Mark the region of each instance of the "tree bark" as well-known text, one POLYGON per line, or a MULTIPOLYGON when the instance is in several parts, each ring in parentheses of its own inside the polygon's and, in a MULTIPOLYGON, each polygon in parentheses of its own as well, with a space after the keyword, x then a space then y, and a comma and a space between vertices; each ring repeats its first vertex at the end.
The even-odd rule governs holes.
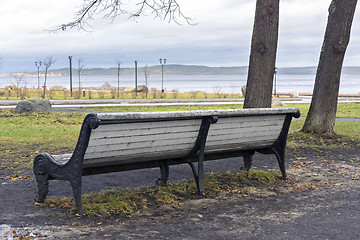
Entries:
POLYGON ((357 2, 357 0, 333 0, 330 5, 327 25, 321 52, 317 71, 311 104, 305 123, 302 130, 306 132, 323 133, 332 133, 334 129, 336 114, 341 72, 345 53, 350 39, 350 35, 353 18, 357 2))
POLYGON ((257 0, 251 47, 249 66, 244 108, 252 108, 271 107, 273 79, 275 68, 276 57, 278 37, 279 13, 279 0, 257 0))

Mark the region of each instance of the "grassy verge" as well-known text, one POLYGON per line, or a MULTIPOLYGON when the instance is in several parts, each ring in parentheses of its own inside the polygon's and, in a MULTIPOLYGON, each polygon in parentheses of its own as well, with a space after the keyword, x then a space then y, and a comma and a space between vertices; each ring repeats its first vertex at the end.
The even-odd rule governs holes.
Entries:
MULTIPOLYGON (((166 99, 191 99, 224 98, 240 98, 243 96, 240 94, 221 93, 221 91, 214 93, 207 93, 202 91, 182 92, 175 91, 175 90, 162 93, 162 92, 156 89, 154 89, 148 92, 147 97, 145 92, 139 92, 136 96, 134 92, 119 92, 119 98, 122 99, 166 99)), ((46 90, 45 98, 50 99, 114 99, 118 98, 116 88, 111 90, 85 90, 85 98, 82 91, 74 90, 71 98, 69 90, 46 90)), ((43 90, 31 89, 15 89, 10 91, 6 90, 0 89, 0 100, 16 100, 32 98, 41 98, 43 94, 43 90)))

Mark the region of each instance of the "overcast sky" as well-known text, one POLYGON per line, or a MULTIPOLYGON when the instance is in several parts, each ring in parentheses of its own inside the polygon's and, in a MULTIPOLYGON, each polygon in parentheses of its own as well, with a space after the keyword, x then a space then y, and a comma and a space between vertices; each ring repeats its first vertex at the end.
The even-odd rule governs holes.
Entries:
MULTIPOLYGON (((128 20, 128 16, 120 17, 113 22, 100 16, 93 21, 89 22, 92 26, 90 32, 78 31, 74 29, 51 34, 45 30, 72 20, 83 0, 63 0, 59 1, 39 0, 1 0, 0 17, 0 55, 4 60, 0 72, 36 71, 34 62, 43 60, 48 56, 53 56, 57 61, 53 64, 52 69, 68 67, 68 56, 72 55, 75 59, 84 58, 85 68, 100 67, 116 67, 116 59, 121 59, 123 66, 129 67, 134 65, 134 60, 138 60, 139 66, 159 64, 159 58, 166 58, 168 64, 191 64, 213 66, 241 66, 248 65, 251 37, 254 18, 256 0, 178 0, 184 14, 193 18, 197 25, 191 26, 185 23, 181 25, 155 19, 151 16, 139 18, 137 22, 128 20)), ((313 66, 317 65, 326 25, 329 5, 332 0, 288 0, 280 2, 280 23, 277 62, 277 67, 304 66, 313 66)), ((360 66, 360 16, 358 8, 353 23, 351 40, 347 52, 344 65, 349 66, 360 66)))

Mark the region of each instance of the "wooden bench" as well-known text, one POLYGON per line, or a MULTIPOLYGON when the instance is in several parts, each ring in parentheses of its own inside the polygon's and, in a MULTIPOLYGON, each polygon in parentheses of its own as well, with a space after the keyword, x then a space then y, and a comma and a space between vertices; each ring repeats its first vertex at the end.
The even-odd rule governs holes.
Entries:
POLYGON ((86 116, 83 122, 76 147, 73 153, 57 156, 53 156, 47 153, 40 153, 35 157, 33 167, 38 186, 37 202, 43 202, 48 194, 48 181, 53 179, 68 180, 72 187, 76 206, 80 215, 82 215, 82 176, 89 175, 145 168, 160 167, 161 176, 158 180, 158 184, 167 184, 169 172, 169 165, 188 163, 192 169, 199 193, 203 194, 203 161, 242 156, 244 160, 243 169, 250 169, 253 154, 257 151, 266 154, 275 154, 279 163, 280 169, 284 178, 286 177, 285 166, 285 150, 287 135, 292 118, 301 116, 299 110, 295 108, 284 108, 270 109, 207 110, 170 112, 120 113, 93 113, 86 116), (198 161, 197 169, 192 163, 198 161))

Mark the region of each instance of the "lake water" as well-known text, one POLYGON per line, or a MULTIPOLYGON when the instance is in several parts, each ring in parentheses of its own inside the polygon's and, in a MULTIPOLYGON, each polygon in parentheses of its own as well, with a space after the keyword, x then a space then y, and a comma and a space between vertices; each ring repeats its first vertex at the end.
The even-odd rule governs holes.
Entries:
MULTIPOLYGON (((180 92, 203 91, 210 93, 214 93, 220 91, 223 93, 240 93, 241 86, 246 85, 247 75, 170 75, 168 76, 164 75, 164 87, 167 91, 176 90, 180 92)), ((315 75, 277 75, 276 80, 276 90, 278 93, 285 92, 291 92, 312 93, 315 79, 315 75)), ((342 75, 341 80, 340 93, 355 94, 360 93, 360 75, 342 75)), ((100 87, 106 82, 113 86, 117 86, 117 76, 81 76, 81 87, 100 87)), ((47 82, 48 86, 60 85, 68 89, 70 88, 70 83, 69 76, 49 76, 47 82)), ((161 76, 152 76, 150 75, 148 79, 148 88, 155 88, 161 90, 161 76)), ((135 81, 134 76, 125 75, 127 76, 120 76, 120 87, 135 86, 135 81)), ((37 88, 38 84, 38 80, 37 76, 27 76, 23 78, 24 82, 20 85, 25 85, 29 88, 33 87, 37 88)), ((10 76, 0 76, 0 88, 4 88, 6 85, 16 83, 15 78, 10 76)), ((143 75, 138 75, 138 85, 145 85, 145 79, 143 75)), ((73 87, 75 90, 78 86, 78 76, 73 75, 73 87)), ((40 86, 43 85, 44 78, 40 75, 40 86)))

